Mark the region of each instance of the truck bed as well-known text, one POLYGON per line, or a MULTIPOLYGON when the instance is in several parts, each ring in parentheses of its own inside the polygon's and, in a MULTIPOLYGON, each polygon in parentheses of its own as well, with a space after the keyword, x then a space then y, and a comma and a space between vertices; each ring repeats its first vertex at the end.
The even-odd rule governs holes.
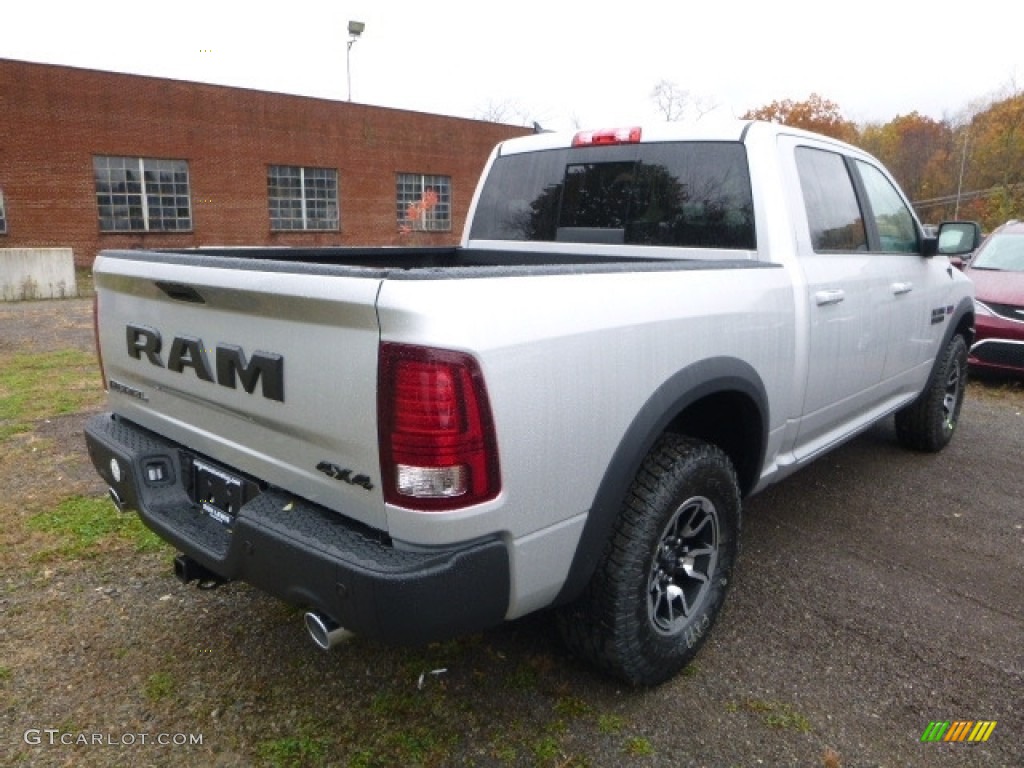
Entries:
POLYGON ((745 258, 738 257, 736 250, 711 258, 707 249, 695 250, 688 256, 684 250, 673 258, 657 256, 625 256, 620 254, 564 253, 553 250, 497 250, 451 246, 447 247, 396 247, 236 248, 225 247, 169 250, 107 250, 103 256, 186 266, 204 266, 222 269, 256 269, 260 271, 368 277, 378 279, 457 279, 525 275, 670 271, 704 269, 752 268, 778 266, 755 260, 752 254, 745 258))

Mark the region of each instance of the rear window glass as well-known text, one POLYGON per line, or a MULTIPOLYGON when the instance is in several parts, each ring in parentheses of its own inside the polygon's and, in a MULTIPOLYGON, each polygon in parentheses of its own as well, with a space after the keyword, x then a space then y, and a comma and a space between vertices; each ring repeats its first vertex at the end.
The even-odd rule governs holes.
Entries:
POLYGON ((492 167, 479 201, 470 234, 471 239, 527 241, 592 242, 655 246, 700 247, 753 250, 756 246, 751 189, 745 147, 734 142, 677 142, 554 150, 499 157, 492 167))

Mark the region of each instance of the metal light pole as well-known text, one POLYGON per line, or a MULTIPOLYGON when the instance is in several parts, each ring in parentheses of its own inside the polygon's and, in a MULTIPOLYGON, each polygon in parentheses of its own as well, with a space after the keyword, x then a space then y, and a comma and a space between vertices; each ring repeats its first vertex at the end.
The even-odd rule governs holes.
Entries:
POLYGON ((346 69, 348 89, 348 102, 352 100, 350 56, 351 48, 359 38, 365 28, 365 23, 356 21, 349 20, 348 25, 349 40, 347 44, 346 63, 346 69))

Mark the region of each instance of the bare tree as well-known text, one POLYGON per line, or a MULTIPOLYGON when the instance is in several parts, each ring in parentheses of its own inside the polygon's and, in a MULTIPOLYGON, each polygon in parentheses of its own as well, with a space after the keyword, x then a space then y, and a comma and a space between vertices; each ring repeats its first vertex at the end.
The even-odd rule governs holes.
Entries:
POLYGON ((699 97, 694 102, 694 109, 697 115, 697 119, 698 121, 705 115, 717 109, 721 104, 712 98, 699 97))
POLYGON ((662 79, 655 86, 650 93, 650 97, 667 122, 679 121, 684 117, 691 100, 689 91, 682 89, 676 82, 662 79))
POLYGON ((711 98, 696 97, 673 81, 663 79, 658 82, 650 93, 650 97, 667 122, 674 122, 686 119, 687 113, 692 112, 698 121, 705 115, 713 111, 719 107, 718 102, 711 98))
POLYGON ((500 101, 490 100, 484 105, 476 109, 475 118, 481 121, 529 126, 536 121, 520 103, 514 100, 507 99, 500 101))

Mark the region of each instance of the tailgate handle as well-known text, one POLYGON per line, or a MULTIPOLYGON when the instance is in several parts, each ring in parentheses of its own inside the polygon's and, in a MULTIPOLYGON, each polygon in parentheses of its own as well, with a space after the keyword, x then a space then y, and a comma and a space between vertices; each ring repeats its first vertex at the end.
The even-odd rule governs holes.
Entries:
POLYGON ((205 303, 205 299, 192 287, 185 284, 163 281, 156 281, 155 285, 168 296, 175 300, 193 303, 205 303))

